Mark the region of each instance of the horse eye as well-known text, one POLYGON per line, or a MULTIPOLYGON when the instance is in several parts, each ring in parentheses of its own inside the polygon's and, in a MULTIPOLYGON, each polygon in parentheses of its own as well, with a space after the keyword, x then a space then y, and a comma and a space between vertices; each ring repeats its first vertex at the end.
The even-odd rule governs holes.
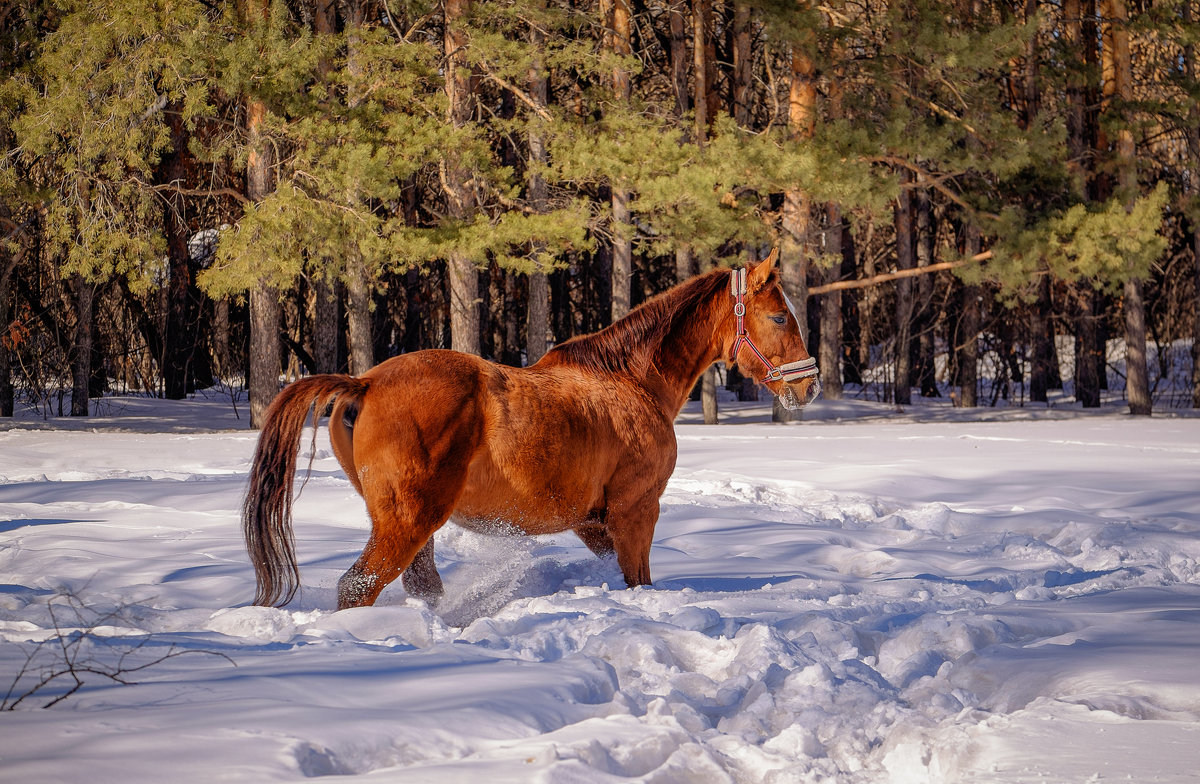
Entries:
POLYGON ((786 322, 786 315, 775 315, 770 317, 772 321, 778 325, 784 325, 786 322))

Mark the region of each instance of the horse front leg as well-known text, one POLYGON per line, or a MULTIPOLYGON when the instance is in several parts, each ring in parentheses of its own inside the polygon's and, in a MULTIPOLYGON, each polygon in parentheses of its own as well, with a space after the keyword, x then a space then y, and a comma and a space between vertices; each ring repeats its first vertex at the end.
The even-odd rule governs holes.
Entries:
POLYGON ((649 557, 654 531, 659 514, 658 493, 649 493, 629 503, 610 505, 607 517, 607 530, 616 553, 618 562, 628 587, 651 584, 649 557))

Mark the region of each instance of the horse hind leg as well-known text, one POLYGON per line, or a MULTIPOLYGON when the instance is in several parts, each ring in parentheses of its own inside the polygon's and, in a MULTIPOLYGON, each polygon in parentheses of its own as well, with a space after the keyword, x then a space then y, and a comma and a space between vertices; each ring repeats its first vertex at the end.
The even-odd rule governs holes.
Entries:
POLYGON ((381 592, 403 572, 415 563, 413 594, 426 599, 435 598, 441 594, 441 582, 433 563, 432 535, 448 518, 452 509, 452 500, 438 500, 436 492, 418 501, 401 504, 395 503, 393 494, 387 493, 387 500, 368 497, 367 502, 373 529, 365 548, 355 563, 338 581, 338 609, 372 605, 381 592))
POLYGON ((432 606, 436 606, 444 592, 443 584, 434 562, 434 541, 432 536, 414 557, 408 568, 404 570, 402 577, 403 586, 410 596, 423 600, 432 606))
POLYGON ((603 522, 598 520, 589 519, 589 521, 577 526, 573 529, 576 534, 591 551, 598 557, 603 559, 612 556, 616 551, 614 543, 603 522))

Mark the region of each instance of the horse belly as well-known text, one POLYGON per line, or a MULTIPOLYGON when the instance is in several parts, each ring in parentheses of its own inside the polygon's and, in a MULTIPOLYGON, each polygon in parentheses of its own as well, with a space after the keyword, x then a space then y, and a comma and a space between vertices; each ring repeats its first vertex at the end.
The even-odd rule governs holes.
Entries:
POLYGON ((459 524, 474 530, 502 532, 507 529, 526 534, 556 533, 578 526, 598 511, 603 502, 603 482, 595 475, 567 477, 560 471, 541 476, 534 472, 517 470, 510 466, 502 467, 486 458, 473 462, 467 484, 455 509, 454 518, 459 524))

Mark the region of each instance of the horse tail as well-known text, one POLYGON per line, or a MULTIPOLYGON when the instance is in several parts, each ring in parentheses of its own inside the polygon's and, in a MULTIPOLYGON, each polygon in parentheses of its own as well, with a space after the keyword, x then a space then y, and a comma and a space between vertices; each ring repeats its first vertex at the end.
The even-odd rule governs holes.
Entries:
POLYGON ((366 379, 343 375, 326 374, 306 377, 291 384, 279 393, 268 408, 253 459, 242 514, 243 529, 248 553, 255 570, 257 587, 255 605, 282 606, 291 600, 299 585, 299 568, 296 560, 292 518, 293 486, 301 435, 312 410, 312 426, 316 428, 318 419, 336 397, 360 401, 370 385, 366 379))

